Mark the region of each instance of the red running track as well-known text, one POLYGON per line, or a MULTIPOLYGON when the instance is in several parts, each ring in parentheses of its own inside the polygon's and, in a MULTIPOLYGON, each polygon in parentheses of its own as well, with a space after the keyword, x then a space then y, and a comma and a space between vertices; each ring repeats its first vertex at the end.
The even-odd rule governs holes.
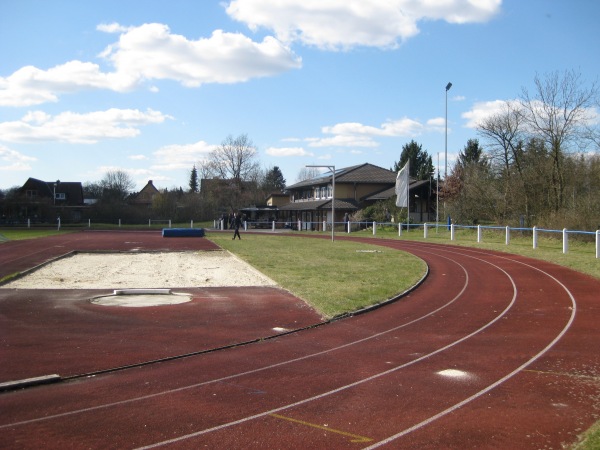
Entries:
MULTIPOLYGON (((401 300, 365 314, 253 344, 61 383, 0 394, 0 447, 5 448, 493 448, 557 448, 572 441, 598 418, 600 360, 597 325, 599 280, 551 264, 515 256, 449 246, 368 239, 391 249, 408 251, 426 260, 431 274, 419 288, 401 300)), ((2 315, 9 313, 1 296, 2 315)))

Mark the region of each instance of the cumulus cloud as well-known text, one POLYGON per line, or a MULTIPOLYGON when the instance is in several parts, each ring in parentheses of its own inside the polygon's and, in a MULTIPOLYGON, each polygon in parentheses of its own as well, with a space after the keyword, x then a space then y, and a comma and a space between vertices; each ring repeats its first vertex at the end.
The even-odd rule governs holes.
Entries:
POLYGON ((54 116, 40 111, 29 112, 20 120, 0 123, 0 140, 11 142, 49 142, 53 141, 83 144, 92 144, 108 138, 129 138, 139 135, 141 126, 160 123, 171 117, 150 109, 144 112, 136 109, 120 109, 112 108, 107 110, 81 114, 70 112, 64 112, 54 116))
POLYGON ((309 156, 314 156, 314 154, 310 152, 307 152, 304 148, 300 147, 283 147, 281 148, 271 147, 266 149, 266 154, 277 157, 286 157, 309 156))
POLYGON ((206 158, 210 152, 216 147, 203 141, 199 141, 191 144, 174 144, 163 147, 152 153, 156 160, 156 164, 151 167, 155 170, 164 170, 191 169, 192 165, 206 158))
POLYGON ((279 41, 270 36, 265 37, 262 42, 258 43, 239 33, 228 33, 221 30, 214 31, 210 37, 196 40, 190 40, 183 36, 170 33, 168 25, 153 23, 133 28, 120 35, 119 42, 106 48, 101 56, 112 62, 118 74, 129 74, 147 80, 168 79, 177 81, 187 87, 196 87, 206 83, 234 83, 247 81, 252 78, 269 76, 300 67, 302 61, 279 41))
POLYGON ((326 135, 334 135, 320 138, 308 138, 309 146, 314 147, 357 147, 366 148, 379 146, 379 143, 374 139, 380 137, 414 137, 419 135, 425 131, 431 130, 435 131, 437 127, 433 123, 426 126, 415 120, 406 117, 398 120, 390 120, 385 122, 378 127, 354 122, 348 122, 322 127, 321 132, 326 135))
POLYGON ((37 158, 25 155, 0 144, 0 171, 24 171, 31 170, 31 162, 37 161, 37 158))
POLYGON ((466 128, 476 128, 478 124, 487 118, 505 111, 507 101, 503 100, 493 100, 495 101, 479 102, 475 103, 469 111, 462 113, 462 118, 467 119, 466 128))
POLYGON ((288 0, 284 2, 274 2, 270 0, 232 0, 225 11, 234 19, 244 23, 252 30, 263 28, 273 31, 277 38, 285 42, 299 41, 304 44, 330 50, 348 49, 357 46, 365 46, 387 48, 394 48, 404 41, 419 33, 418 22, 430 20, 440 20, 456 24, 474 23, 488 21, 499 13, 502 0, 429 0, 425 1, 403 0, 330 0, 326 2, 319 0, 288 0))
MULTIPOLYGON (((210 37, 191 40, 181 35, 173 34, 166 24, 153 23, 134 27, 123 27, 119 24, 99 25, 97 30, 109 33, 119 33, 119 40, 102 51, 99 57, 109 62, 115 70, 104 73, 98 64, 73 60, 45 70, 30 66, 23 67, 7 77, 0 77, 0 106, 28 106, 57 101, 60 95, 84 90, 103 89, 119 92, 131 91, 146 81, 157 80, 173 80, 187 87, 197 87, 206 83, 233 83, 244 82, 252 78, 272 76, 301 66, 301 59, 279 41, 271 36, 265 37, 262 42, 255 42, 240 33, 227 33, 220 30, 214 31, 210 37)), ((151 91, 157 91, 157 86, 150 86, 151 91)))

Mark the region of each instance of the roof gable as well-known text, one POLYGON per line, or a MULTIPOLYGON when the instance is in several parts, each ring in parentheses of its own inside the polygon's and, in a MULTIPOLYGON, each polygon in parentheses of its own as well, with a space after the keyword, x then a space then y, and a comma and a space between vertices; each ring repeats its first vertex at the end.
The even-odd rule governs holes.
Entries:
MULTIPOLYGON (((365 163, 360 165, 352 166, 335 170, 335 179, 336 183, 383 183, 387 184, 390 183, 394 184, 396 179, 396 173, 390 170, 379 167, 369 163, 365 163)), ((332 182, 332 173, 330 171, 326 173, 314 178, 302 181, 291 186, 285 188, 289 190, 298 189, 304 187, 328 184, 332 182)))

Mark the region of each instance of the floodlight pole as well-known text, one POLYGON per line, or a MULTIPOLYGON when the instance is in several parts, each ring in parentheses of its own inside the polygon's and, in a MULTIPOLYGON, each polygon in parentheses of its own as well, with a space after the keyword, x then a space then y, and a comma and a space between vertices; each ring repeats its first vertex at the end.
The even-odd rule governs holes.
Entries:
POLYGON ((447 158, 447 131, 448 129, 447 125, 448 121, 448 92, 452 86, 452 82, 449 82, 446 86, 445 91, 446 95, 445 96, 445 182, 447 178, 448 159, 447 158))
POLYGON ((332 226, 331 239, 333 243, 335 239, 334 237, 335 217, 335 205, 334 207, 335 201, 335 166, 325 165, 307 165, 306 168, 326 168, 332 171, 332 203, 331 207, 332 215, 332 226))

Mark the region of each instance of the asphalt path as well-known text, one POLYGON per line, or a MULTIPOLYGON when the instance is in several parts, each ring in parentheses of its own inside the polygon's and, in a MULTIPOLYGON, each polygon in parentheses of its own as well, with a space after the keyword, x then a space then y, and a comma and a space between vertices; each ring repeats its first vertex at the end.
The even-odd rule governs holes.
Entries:
MULTIPOLYGON (((365 240, 412 253, 428 262, 429 275, 419 288, 397 301, 370 312, 295 332, 158 363, 143 365, 0 394, 0 448, 390 448, 561 448, 598 419, 600 359, 597 324, 600 281, 555 265, 518 256, 457 247, 392 240, 365 240)), ((310 324, 316 316, 287 298, 302 324, 310 324)), ((7 302, 5 292, 0 292, 0 306, 4 323, 9 323, 14 303, 7 302)), ((256 320, 232 325, 228 340, 256 320)), ((33 319, 28 324, 34 334, 45 327, 33 319)), ((247 332, 245 339, 268 332, 265 327, 247 332)), ((150 330, 137 337, 151 339, 156 330, 150 330)), ((179 244, 169 241, 168 246, 191 245, 191 241, 179 244)), ((97 355, 98 365, 104 366, 102 353, 97 355)), ((238 291, 240 300, 247 294, 243 288, 238 291)), ((155 242, 137 246, 161 247, 155 242)), ((273 304, 281 301, 275 297, 265 300, 273 304)), ((27 359, 27 349, 22 349, 21 357, 27 359)), ((277 322, 276 313, 267 326, 277 322)), ((173 325, 182 317, 169 319, 173 325)), ((169 306, 174 312, 183 306, 169 306)))

